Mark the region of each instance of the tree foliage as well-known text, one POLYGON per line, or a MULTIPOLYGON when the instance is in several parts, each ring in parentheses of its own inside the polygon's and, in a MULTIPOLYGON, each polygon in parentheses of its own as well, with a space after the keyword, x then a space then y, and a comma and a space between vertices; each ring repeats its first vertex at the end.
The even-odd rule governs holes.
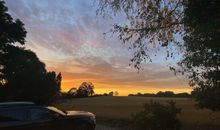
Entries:
MULTIPOLYGON (((125 14, 129 24, 122 25, 118 24, 114 24, 112 32, 117 34, 119 39, 124 43, 132 43, 132 46, 136 51, 133 58, 131 60, 134 64, 134 68, 141 69, 141 62, 148 59, 151 61, 150 55, 150 51, 153 47, 157 51, 162 46, 167 46, 169 42, 176 43, 178 46, 180 41, 174 36, 183 31, 183 1, 179 0, 99 0, 99 8, 97 12, 102 15, 111 14, 115 14, 119 12, 123 12, 125 14)), ((171 53, 167 55, 172 55, 171 53)))
POLYGON ((77 96, 80 97, 86 97, 93 96, 95 92, 94 91, 94 85, 90 82, 83 82, 79 87, 77 90, 77 96))
POLYGON ((186 34, 184 37, 184 45, 186 49, 183 60, 179 64, 183 70, 180 71, 187 73, 190 80, 190 85, 196 87, 195 91, 197 94, 196 98, 199 102, 199 106, 202 107, 209 108, 216 111, 220 111, 220 50, 220 15, 218 15, 220 12, 220 1, 216 0, 191 0, 187 5, 185 9, 185 15, 184 19, 185 23, 185 30, 186 34))
POLYGON ((58 97, 60 89, 62 77, 60 72, 57 76, 55 72, 48 72, 45 68, 45 64, 40 61, 37 57, 36 54, 29 50, 25 50, 25 49, 13 46, 9 46, 6 48, 10 50, 7 51, 9 52, 4 54, 2 59, 1 60, 1 65, 5 67, 1 70, 2 75, 1 76, 1 80, 4 81, 0 86, 0 97, 1 101, 25 100, 33 101, 37 103, 48 103, 52 101, 58 97))
POLYGON ((181 109, 180 109, 175 106, 175 102, 171 101, 166 105, 161 104, 157 102, 155 102, 151 100, 149 103, 144 104, 144 106, 143 110, 134 115, 133 118, 134 121, 137 126, 138 127, 142 130, 178 130, 181 128, 181 124, 177 117, 177 113, 178 115, 181 111, 181 109))
POLYGON ((24 27, 24 25, 19 19, 13 20, 13 19, 7 11, 8 11, 8 9, 4 4, 5 2, 1 0, 0 3, 0 28, 0 38, 1 44, 0 42, 1 47, 6 44, 12 44, 17 42, 21 44, 25 44, 25 40, 26 34, 27 33, 24 27))
POLYGON ((71 88, 67 93, 70 95, 75 96, 77 95, 77 88, 71 88))
POLYGON ((112 91, 107 94, 109 96, 118 96, 120 94, 116 91, 112 91))
MULTIPOLYGON (((189 79, 189 84, 194 87, 199 96, 196 96, 200 106, 214 110, 220 110, 220 85, 219 87, 220 81, 220 43, 219 45, 220 37, 220 0, 99 0, 99 8, 97 12, 102 15, 114 15, 122 11, 126 16, 128 24, 122 25, 118 23, 113 26, 112 32, 116 34, 123 43, 131 43, 133 47, 136 51, 133 58, 131 60, 137 69, 141 69, 141 62, 150 59, 151 48, 154 48, 156 53, 161 46, 169 48, 174 45, 179 49, 184 50, 184 55, 182 60, 177 64, 181 67, 180 71, 173 68, 170 69, 186 74, 189 79)), ((173 52, 167 51, 167 57, 173 57, 173 52)))
POLYGON ((23 45, 25 44, 26 31, 23 23, 19 20, 14 20, 7 12, 7 7, 5 7, 4 2, 0 0, 0 100, 5 101, 24 100, 33 101, 37 103, 48 103, 55 99, 59 94, 61 83, 62 77, 60 72, 57 76, 55 72, 48 72, 45 68, 45 64, 39 60, 35 53, 22 47, 16 46, 16 43, 23 45))

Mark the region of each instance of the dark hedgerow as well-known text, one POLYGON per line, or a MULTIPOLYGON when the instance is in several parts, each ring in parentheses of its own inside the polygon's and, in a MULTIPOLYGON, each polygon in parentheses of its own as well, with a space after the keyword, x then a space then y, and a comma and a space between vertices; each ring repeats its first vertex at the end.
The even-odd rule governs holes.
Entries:
POLYGON ((133 116, 133 120, 137 128, 141 129, 142 130, 178 130, 181 128, 181 124, 178 118, 177 119, 177 114, 181 113, 181 109, 176 107, 175 103, 174 101, 170 101, 165 105, 159 103, 151 100, 149 103, 145 103, 144 105, 144 109, 134 115, 133 116))

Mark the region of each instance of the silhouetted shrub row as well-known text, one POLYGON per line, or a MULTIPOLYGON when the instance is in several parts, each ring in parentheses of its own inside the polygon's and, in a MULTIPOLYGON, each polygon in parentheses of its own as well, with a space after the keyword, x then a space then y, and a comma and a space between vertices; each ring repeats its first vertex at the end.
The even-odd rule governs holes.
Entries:
POLYGON ((174 92, 170 91, 164 91, 166 92, 159 91, 159 92, 155 94, 153 93, 147 93, 141 94, 143 93, 131 94, 127 95, 130 96, 136 96, 151 97, 191 97, 191 94, 185 92, 183 93, 179 93, 175 94, 174 92))
POLYGON ((72 88, 67 92, 62 92, 61 94, 61 98, 67 99, 72 98, 78 98, 89 97, 93 97, 108 96, 117 96, 119 93, 116 91, 112 91, 108 93, 99 94, 95 94, 94 90, 93 92, 94 87, 92 87, 91 86, 93 86, 91 82, 90 85, 88 85, 86 86, 90 86, 89 88, 85 87, 82 87, 84 88, 81 87, 89 83, 86 82, 86 84, 84 81, 84 85, 81 85, 78 89, 76 88, 72 88), (87 92, 88 91, 90 92, 87 92), (91 92, 93 93, 90 93, 91 92))

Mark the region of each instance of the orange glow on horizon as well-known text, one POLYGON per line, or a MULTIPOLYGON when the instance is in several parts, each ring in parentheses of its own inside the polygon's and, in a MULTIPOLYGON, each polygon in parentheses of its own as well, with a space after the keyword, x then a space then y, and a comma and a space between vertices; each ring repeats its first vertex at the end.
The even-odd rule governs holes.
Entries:
MULTIPOLYGON (((153 87, 143 86, 136 87, 138 86, 132 86, 112 85, 108 85, 97 83, 93 81, 90 80, 85 81, 87 82, 92 82, 94 84, 95 88, 95 93, 98 94, 108 93, 112 91, 117 91, 119 94, 119 96, 127 96, 129 94, 135 94, 139 92, 142 93, 156 93, 160 91, 173 91, 174 93, 178 93, 185 92, 189 93, 193 90, 190 88, 184 88, 180 87, 172 88, 167 87, 165 88, 158 88, 157 86, 153 87)), ((62 91, 66 92, 71 88, 78 88, 82 82, 86 82, 84 81, 86 80, 67 80, 63 79, 61 87, 62 89, 62 91)))
MULTIPOLYGON (((65 92, 72 88, 78 88, 82 82, 89 82, 93 83, 95 88, 94 90, 96 94, 99 94, 108 93, 112 91, 117 91, 119 94, 119 96, 127 96, 128 94, 145 93, 156 93, 160 91, 172 91, 175 93, 180 93, 185 92, 190 93, 193 89, 188 86, 187 82, 184 82, 176 79, 166 80, 161 79, 157 81, 153 81, 155 80, 153 79, 148 82, 143 82, 143 80, 138 81, 139 78, 145 78, 141 76, 143 75, 138 75, 139 77, 134 80, 130 83, 129 79, 119 78, 121 80, 112 80, 111 77, 105 77, 103 80, 103 77, 96 77, 96 75, 91 75, 91 73, 87 73, 85 70, 81 70, 77 68, 68 68, 68 72, 62 72, 62 70, 66 70, 62 67, 58 68, 60 69, 54 68, 48 68, 46 69, 53 71, 54 69, 57 73, 60 72, 62 73, 62 77, 61 90, 65 92)), ((100 69, 101 68, 97 68, 95 69, 100 69)), ((157 77, 154 78, 157 79, 157 77)), ((96 72, 95 70, 93 71, 96 72)), ((136 74, 138 73, 133 73, 136 74)))

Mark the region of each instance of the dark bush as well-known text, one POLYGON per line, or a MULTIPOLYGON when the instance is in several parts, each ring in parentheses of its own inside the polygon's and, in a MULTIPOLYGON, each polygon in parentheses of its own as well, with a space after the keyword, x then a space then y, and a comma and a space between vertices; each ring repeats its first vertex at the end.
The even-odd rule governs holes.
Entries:
POLYGON ((175 102, 171 101, 166 105, 164 105, 154 101, 150 101, 149 103, 144 104, 144 109, 134 115, 133 114, 133 119, 136 126, 141 130, 178 130, 181 128, 181 124, 177 117, 177 113, 178 115, 181 111, 181 109, 177 108, 175 104, 175 102))

